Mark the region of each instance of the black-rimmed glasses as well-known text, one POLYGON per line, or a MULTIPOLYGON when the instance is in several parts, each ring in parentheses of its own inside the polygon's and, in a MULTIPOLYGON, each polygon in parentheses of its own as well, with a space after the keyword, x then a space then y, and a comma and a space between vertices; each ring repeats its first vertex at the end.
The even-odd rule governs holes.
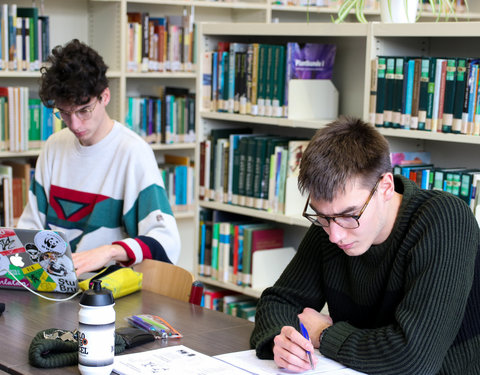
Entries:
POLYGON ((369 196, 365 203, 358 214, 359 215, 342 215, 328 216, 320 215, 316 213, 307 213, 310 201, 310 195, 308 196, 306 204, 304 209, 302 215, 307 219, 313 224, 322 227, 329 227, 331 221, 335 222, 338 225, 346 229, 354 229, 360 226, 359 220, 364 212, 376 191, 383 176, 383 174, 377 181, 375 185, 371 191, 369 196))

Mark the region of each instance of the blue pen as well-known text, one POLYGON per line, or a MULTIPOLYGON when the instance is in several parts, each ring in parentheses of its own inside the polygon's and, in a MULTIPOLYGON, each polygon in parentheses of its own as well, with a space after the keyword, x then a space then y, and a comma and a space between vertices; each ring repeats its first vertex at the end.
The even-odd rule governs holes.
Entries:
MULTIPOLYGON (((302 332, 303 337, 307 339, 308 341, 309 339, 310 341, 308 332, 306 329, 304 325, 300 322, 301 334, 302 332)), ((306 351, 306 352, 308 356, 311 367, 311 369, 314 369, 313 361, 312 358, 311 353, 310 351, 306 351)))

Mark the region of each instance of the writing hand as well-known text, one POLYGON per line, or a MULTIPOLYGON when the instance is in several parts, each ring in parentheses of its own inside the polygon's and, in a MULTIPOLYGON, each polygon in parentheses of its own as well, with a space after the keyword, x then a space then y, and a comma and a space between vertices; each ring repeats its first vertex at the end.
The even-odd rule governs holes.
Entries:
POLYGON ((319 338, 322 331, 332 325, 333 323, 332 319, 327 315, 321 313, 311 308, 306 307, 302 313, 298 315, 300 321, 306 328, 309 333, 314 347, 317 348, 320 346, 319 338))
MULTIPOLYGON (((273 350, 275 363, 281 368, 283 368, 293 372, 303 372, 311 369, 311 365, 307 354, 307 350, 313 353, 314 349, 312 343, 303 337, 301 333, 297 331, 294 327, 288 326, 284 326, 279 334, 274 339, 274 345, 273 350)), ((318 361, 316 357, 312 356, 314 367, 318 361)))

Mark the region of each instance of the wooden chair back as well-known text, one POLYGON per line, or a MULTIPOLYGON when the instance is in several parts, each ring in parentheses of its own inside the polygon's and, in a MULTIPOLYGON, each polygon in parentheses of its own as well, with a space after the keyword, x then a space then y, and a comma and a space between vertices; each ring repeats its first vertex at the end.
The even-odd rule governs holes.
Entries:
POLYGON ((184 268, 168 263, 150 259, 144 259, 141 263, 134 265, 133 268, 135 271, 143 273, 143 278, 142 289, 150 291, 186 302, 189 301, 191 291, 194 280, 194 275, 184 268))

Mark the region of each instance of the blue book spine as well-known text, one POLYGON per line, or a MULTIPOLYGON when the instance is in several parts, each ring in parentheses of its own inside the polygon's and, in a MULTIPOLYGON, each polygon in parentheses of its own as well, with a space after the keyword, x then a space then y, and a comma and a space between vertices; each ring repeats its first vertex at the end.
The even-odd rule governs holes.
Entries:
POLYGON ((413 85, 414 78, 415 62, 414 58, 408 61, 407 78, 406 92, 405 101, 405 112, 404 110, 405 115, 402 121, 402 128, 410 129, 410 120, 412 112, 412 107, 413 85))
POLYGON ((212 108, 215 112, 218 108, 218 80, 219 76, 218 63, 218 52, 212 52, 212 83, 211 94, 212 108))
POLYGON ((156 114, 155 127, 155 131, 157 135, 157 141, 158 143, 162 142, 161 136, 162 132, 162 102, 160 98, 156 98, 156 114))
POLYGON ((469 88, 468 111, 468 126, 466 127, 471 127, 473 123, 474 119, 475 104, 476 100, 477 90, 476 91, 478 76, 478 65, 476 64, 472 64, 471 75, 470 79, 469 80, 469 88))

